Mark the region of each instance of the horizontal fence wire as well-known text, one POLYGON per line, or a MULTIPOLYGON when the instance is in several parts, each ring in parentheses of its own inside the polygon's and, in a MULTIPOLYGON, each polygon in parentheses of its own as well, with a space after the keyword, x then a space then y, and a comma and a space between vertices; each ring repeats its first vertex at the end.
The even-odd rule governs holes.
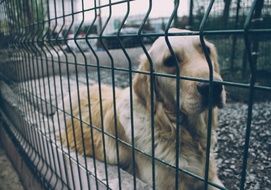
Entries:
POLYGON ((193 0, 165 2, 164 1, 106 0, 0 0, 0 65, 0 80, 5 81, 16 96, 13 106, 8 107, 11 97, 5 96, 2 89, 0 99, 4 106, 0 110, 1 116, 6 124, 4 128, 38 182, 46 189, 220 189, 260 189, 268 188, 268 181, 256 188, 248 177, 251 173, 250 158, 255 113, 254 106, 260 100, 270 101, 271 93, 269 51, 271 47, 271 1, 267 0, 219 0, 205 1, 193 0), (215 126, 217 125, 216 92, 219 87, 228 91, 227 98, 234 104, 236 100, 247 104, 245 122, 239 155, 235 155, 239 165, 227 180, 221 173, 230 168, 224 168, 219 164, 227 162, 220 157, 221 135, 218 136, 218 146, 216 147, 215 126), (192 88, 196 89, 197 94, 193 98, 199 98, 205 106, 198 114, 194 106, 191 116, 189 111, 185 110, 185 93, 193 94, 192 88), (200 68, 193 72, 200 75, 187 74, 186 66, 194 57, 200 68), (192 128, 204 119, 204 129, 192 128), (206 86, 205 100, 200 90, 201 86, 206 86), (189 40, 194 40, 193 45, 188 47, 189 40), (210 41, 215 45, 216 51, 211 48, 210 41), (220 75, 217 67, 216 62, 220 63, 220 75), (187 145, 186 138, 192 138, 187 145), (176 31, 171 28, 186 29, 176 31), (211 53, 217 52, 218 58, 211 53), (184 46, 189 48, 179 50, 184 46), (190 53, 195 50, 198 54, 190 53), (202 74, 206 69, 207 75, 202 74), (190 150, 192 157, 188 157, 190 150), (225 186, 221 185, 219 178, 225 186))

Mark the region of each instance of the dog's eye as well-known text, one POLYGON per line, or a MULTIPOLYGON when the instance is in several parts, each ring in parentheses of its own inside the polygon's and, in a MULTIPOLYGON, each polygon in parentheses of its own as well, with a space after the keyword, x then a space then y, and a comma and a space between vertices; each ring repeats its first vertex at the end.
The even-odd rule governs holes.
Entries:
POLYGON ((168 57, 164 62, 164 66, 169 67, 174 67, 178 65, 178 60, 179 62, 178 58, 172 55, 168 57))

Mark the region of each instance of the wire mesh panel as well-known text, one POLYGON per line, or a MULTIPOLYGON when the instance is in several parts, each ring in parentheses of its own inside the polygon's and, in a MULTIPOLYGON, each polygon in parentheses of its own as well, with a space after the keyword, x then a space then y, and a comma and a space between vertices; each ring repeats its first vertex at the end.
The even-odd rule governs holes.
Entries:
POLYGON ((47 189, 180 189, 184 190, 209 189, 267 189, 271 186, 270 177, 270 127, 271 69, 269 61, 271 15, 270 14, 271 1, 265 0, 244 1, 240 0, 216 0, 207 1, 189 0, 183 1, 137 0, 1 0, 0 5, 1 106, 1 115, 11 121, 5 129, 18 148, 19 152, 40 183, 47 189), (5 95, 8 90, 13 96, 5 95), (225 106, 226 95, 228 102, 225 106))

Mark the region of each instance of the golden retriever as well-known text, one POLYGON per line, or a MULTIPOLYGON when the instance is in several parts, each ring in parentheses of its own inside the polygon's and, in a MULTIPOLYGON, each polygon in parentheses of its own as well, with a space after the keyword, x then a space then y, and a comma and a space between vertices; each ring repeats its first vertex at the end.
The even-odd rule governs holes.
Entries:
MULTIPOLYGON (((77 95, 72 101, 72 111, 74 116, 82 119, 83 123, 76 119, 68 118, 66 124, 66 132, 67 136, 63 133, 64 142, 74 149, 82 153, 84 149, 87 156, 93 156, 102 161, 106 158, 107 163, 117 164, 116 141, 113 137, 117 135, 120 140, 132 144, 132 126, 134 134, 134 146, 143 152, 135 151, 136 163, 136 176, 147 183, 152 183, 152 165, 151 158, 141 152, 152 155, 152 128, 151 110, 153 110, 153 121, 155 144, 155 157, 163 162, 155 161, 155 174, 156 188, 162 190, 175 189, 175 169, 164 164, 176 166, 176 143, 180 145, 179 168, 204 177, 207 139, 208 101, 209 83, 181 79, 179 92, 180 96, 176 98, 176 78, 161 76, 157 76, 151 81, 151 76, 142 72, 150 72, 150 63, 146 57, 142 57, 139 67, 141 73, 137 73, 133 79, 132 92, 133 99, 130 101, 130 88, 122 89, 116 89, 116 113, 114 113, 112 87, 105 85, 95 85, 89 88, 89 96, 86 88, 80 90, 80 107, 78 103, 77 95), (176 117, 179 113, 180 123, 179 141, 176 142, 176 117), (151 109, 151 94, 150 87, 152 81, 154 89, 153 96, 153 109, 151 109), (179 97, 181 109, 176 112, 176 102, 179 97), (102 135, 103 131, 110 135, 102 135), (105 158, 104 147, 106 154, 105 158)), ((176 75, 176 63, 179 67, 180 76, 185 76, 209 79, 209 68, 198 36, 170 36, 169 40, 177 58, 170 53, 164 37, 157 38, 148 52, 153 64, 153 72, 176 75)), ((223 187, 222 182, 218 179, 216 162, 213 149, 216 142, 217 112, 217 107, 222 107, 225 102, 225 89, 220 83, 214 83, 213 99, 212 132, 209 174, 209 181, 223 187)), ((201 190, 204 186, 204 182, 179 171, 179 189, 186 190, 201 190)), ((119 152, 120 166, 128 171, 132 164, 132 149, 124 143, 119 142, 119 152)), ((214 80, 222 81, 219 71, 216 49, 212 43, 206 41, 210 58, 212 62, 214 71, 214 80)), ((171 29, 170 32, 187 32, 187 30, 171 29)), ((209 184, 208 189, 217 189, 209 184)))

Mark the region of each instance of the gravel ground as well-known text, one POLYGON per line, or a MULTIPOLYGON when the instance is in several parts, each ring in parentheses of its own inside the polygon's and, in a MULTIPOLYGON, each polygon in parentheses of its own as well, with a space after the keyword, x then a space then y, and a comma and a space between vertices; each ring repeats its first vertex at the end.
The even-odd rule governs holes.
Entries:
POLYGON ((3 149, 1 143, 0 146, 0 190, 22 190, 24 189, 19 178, 17 174, 7 157, 3 149))
MULTIPOLYGON (((242 164, 243 154, 243 149, 247 119, 247 105, 239 103, 228 103, 225 108, 221 110, 219 118, 218 141, 218 157, 219 173, 225 184, 230 189, 238 189, 242 164)), ((253 117, 251 127, 250 146, 249 151, 246 189, 255 190, 269 190, 271 187, 271 102, 264 102, 260 103, 255 103, 253 107, 253 117)))
MULTIPOLYGON (((239 189, 243 155, 243 149, 245 136, 247 112, 247 105, 243 103, 229 102, 220 112, 219 118, 218 139, 218 152, 217 157, 220 177, 228 189, 234 190, 239 189)), ((263 102, 261 103, 254 103, 253 110, 253 117, 251 127, 250 147, 249 151, 246 190, 269 190, 271 186, 271 102, 263 102)), ((120 87, 124 87, 128 86, 128 75, 122 72, 116 71, 115 78, 116 86, 120 87)), ((112 81, 111 74, 108 70, 101 70, 101 79, 103 83, 111 84, 112 81)), ((94 70, 89 72, 90 84, 91 84, 97 80, 97 74, 94 70)), ((79 74, 79 81, 82 83, 86 83, 85 74, 79 74)), ((71 86, 76 85, 75 80, 76 79, 75 75, 71 75, 71 86)), ((64 89, 67 89, 67 82, 64 76, 64 89)), ((42 89, 49 89, 46 87, 42 89)), ((50 81, 53 81, 51 77, 50 81)), ((53 103, 54 99, 52 99, 53 103)))

